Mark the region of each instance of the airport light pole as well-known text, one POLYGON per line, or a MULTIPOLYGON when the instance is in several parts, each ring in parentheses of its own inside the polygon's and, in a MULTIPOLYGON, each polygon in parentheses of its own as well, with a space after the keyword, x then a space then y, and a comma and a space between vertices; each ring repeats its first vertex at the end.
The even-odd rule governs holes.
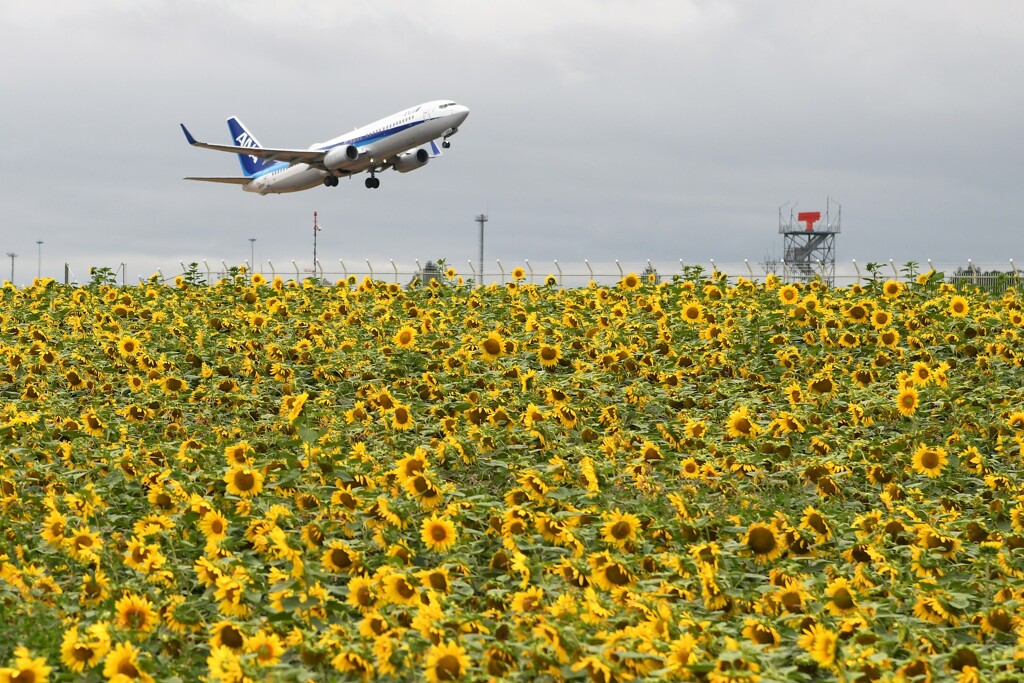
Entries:
POLYGON ((318 277, 317 264, 317 234, 320 230, 317 219, 318 213, 314 210, 313 233, 313 265, 312 267, 314 280, 318 277))
POLYGON ((485 214, 479 214, 475 219, 479 224, 479 249, 480 285, 483 286, 484 260, 484 225, 488 220, 488 216, 485 214))
POLYGON ((6 254, 11 260, 11 274, 10 281, 13 286, 14 283, 14 260, 17 256, 17 254, 13 252, 7 252, 6 254))
MULTIPOLYGON (((253 237, 248 238, 250 245, 250 269, 255 271, 254 254, 254 243, 257 238, 253 237)), ((250 277, 251 279, 251 272, 250 277)))
POLYGON ((41 239, 36 241, 38 248, 38 260, 37 275, 37 279, 41 279, 41 249, 43 242, 41 239))

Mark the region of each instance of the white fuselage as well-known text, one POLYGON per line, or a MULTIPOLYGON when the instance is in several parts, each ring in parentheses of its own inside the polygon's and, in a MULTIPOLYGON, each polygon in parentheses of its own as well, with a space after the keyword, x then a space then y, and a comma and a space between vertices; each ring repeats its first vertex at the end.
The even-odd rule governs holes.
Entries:
POLYGON ((453 133, 468 115, 468 108, 445 100, 437 100, 407 109, 327 141, 311 145, 310 150, 328 150, 339 147, 354 146, 359 152, 358 158, 340 170, 332 172, 303 163, 288 164, 282 163, 276 164, 242 186, 243 190, 260 194, 283 193, 305 190, 321 184, 328 175, 345 176, 368 171, 372 173, 391 166, 398 156, 453 133))

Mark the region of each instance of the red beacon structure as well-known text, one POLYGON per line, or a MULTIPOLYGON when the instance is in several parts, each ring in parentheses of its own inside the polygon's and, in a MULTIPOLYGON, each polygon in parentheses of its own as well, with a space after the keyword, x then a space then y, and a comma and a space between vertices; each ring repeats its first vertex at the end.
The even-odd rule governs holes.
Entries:
POLYGON ((782 264, 784 277, 802 281, 811 281, 819 277, 830 286, 834 284, 835 272, 835 236, 841 232, 841 204, 827 197, 824 222, 820 211, 794 213, 795 207, 791 208, 787 221, 784 217, 784 210, 788 203, 779 208, 779 232, 784 238, 784 255, 782 264))

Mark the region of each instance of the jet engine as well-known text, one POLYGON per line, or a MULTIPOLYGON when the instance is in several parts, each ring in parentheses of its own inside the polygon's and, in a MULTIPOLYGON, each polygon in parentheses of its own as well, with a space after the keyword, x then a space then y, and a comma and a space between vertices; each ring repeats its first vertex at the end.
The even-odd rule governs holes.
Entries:
POLYGON ((396 158, 393 166, 395 170, 404 173, 420 168, 428 162, 430 156, 426 149, 421 148, 414 151, 401 154, 396 158))
POLYGON ((328 151, 324 158, 324 165, 330 170, 335 170, 346 166, 356 161, 359 157, 359 150, 353 145, 335 147, 328 151))

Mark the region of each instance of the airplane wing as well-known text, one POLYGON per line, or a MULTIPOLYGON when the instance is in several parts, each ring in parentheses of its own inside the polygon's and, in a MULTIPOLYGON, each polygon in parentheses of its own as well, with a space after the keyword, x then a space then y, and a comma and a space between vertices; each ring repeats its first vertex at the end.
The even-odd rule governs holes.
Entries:
POLYGON ((258 157, 270 160, 291 163, 302 163, 317 164, 322 162, 325 155, 324 151, 310 150, 284 149, 277 149, 214 144, 198 141, 194 138, 184 125, 180 124, 188 142, 192 146, 237 154, 241 154, 258 157))
POLYGON ((222 183, 243 185, 251 182, 254 178, 242 177, 185 177, 184 179, 189 180, 222 183))

